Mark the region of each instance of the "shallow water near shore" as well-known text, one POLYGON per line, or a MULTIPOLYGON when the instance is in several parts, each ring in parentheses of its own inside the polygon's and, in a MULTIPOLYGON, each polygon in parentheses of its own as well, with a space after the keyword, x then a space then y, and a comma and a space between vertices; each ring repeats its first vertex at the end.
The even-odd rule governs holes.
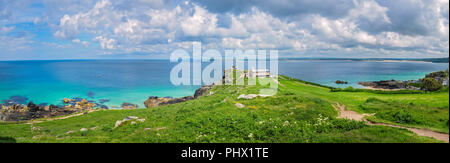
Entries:
MULTIPOLYGON (((44 103, 62 105, 62 99, 79 97, 94 101, 108 101, 103 103, 110 108, 119 108, 125 102, 136 104, 141 108, 145 107, 143 103, 149 96, 172 97, 180 97, 193 95, 198 86, 173 86, 170 81, 170 71, 177 63, 171 63, 167 60, 65 60, 61 61, 16 61, 0 62, 0 103, 7 103, 9 98, 24 104, 30 101, 39 104, 44 103)), ((448 69, 448 63, 412 62, 368 62, 335 60, 284 60, 279 62, 279 73, 288 76, 335 87, 353 87, 362 88, 357 83, 361 81, 394 80, 412 80, 422 78, 430 72, 448 69), (337 79, 350 82, 346 85, 338 85, 334 83, 337 79)), ((209 63, 203 63, 203 67, 209 63)))

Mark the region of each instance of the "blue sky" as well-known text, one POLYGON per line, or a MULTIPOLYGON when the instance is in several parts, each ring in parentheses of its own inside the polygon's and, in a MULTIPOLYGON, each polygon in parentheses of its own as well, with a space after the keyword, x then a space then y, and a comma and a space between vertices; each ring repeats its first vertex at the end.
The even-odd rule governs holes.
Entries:
POLYGON ((227 49, 278 49, 281 57, 359 57, 412 58, 447 57, 449 52, 449 0, 443 0, 307 0, 194 0, 190 1, 140 0, 63 0, 0 0, 0 60, 76 59, 134 59, 167 58, 172 51, 182 48, 190 51, 193 41, 201 41, 204 49, 217 49, 221 51, 227 49))

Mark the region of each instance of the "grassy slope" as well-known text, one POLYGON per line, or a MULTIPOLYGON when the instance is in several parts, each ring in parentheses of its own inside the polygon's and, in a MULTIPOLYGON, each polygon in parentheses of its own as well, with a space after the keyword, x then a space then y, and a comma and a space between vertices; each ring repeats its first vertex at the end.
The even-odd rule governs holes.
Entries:
POLYGON ((399 102, 409 103, 412 99, 418 104, 422 104, 432 107, 446 107, 448 120, 448 93, 417 95, 380 95, 361 92, 362 93, 338 92, 332 93, 326 88, 304 84, 293 80, 282 79, 277 96, 250 100, 236 100, 240 94, 257 93, 261 86, 218 86, 213 89, 214 95, 201 97, 188 102, 148 109, 128 110, 104 110, 77 117, 40 123, 33 126, 41 130, 31 131, 31 126, 27 124, 0 124, 0 142, 60 142, 440 142, 430 138, 418 136, 404 129, 400 129, 380 126, 369 126, 361 122, 336 119, 337 112, 331 107, 332 103, 340 102, 350 109, 360 112, 364 111, 360 106, 369 98, 374 97, 383 100, 389 100, 394 99, 399 102), (115 122, 131 115, 146 119, 146 121, 135 125, 127 125, 114 129, 113 128, 115 122), (94 130, 80 132, 80 128, 90 128, 98 127, 94 130), (244 104, 246 108, 238 108, 234 105, 238 102, 244 104), (67 134, 68 130, 75 132, 67 134))
POLYGON ((309 85, 294 81, 290 81, 285 84, 290 88, 296 88, 293 90, 305 96, 316 97, 326 100, 333 103, 337 102, 346 105, 346 109, 352 110, 361 113, 378 113, 374 116, 370 117, 368 120, 375 122, 380 122, 410 127, 425 128, 444 133, 449 133, 449 128, 448 124, 449 116, 449 92, 418 94, 377 94, 365 92, 330 92, 328 88, 312 87, 309 85), (412 115, 414 117, 418 119, 427 121, 427 123, 409 123, 397 121, 394 121, 392 117, 387 117, 383 114, 390 111, 393 111, 393 107, 397 111, 403 108, 409 111, 412 115), (367 105, 375 105, 377 111, 375 112, 373 108, 371 110, 367 109, 367 105), (382 102, 374 103, 376 102, 369 103, 371 98, 382 102), (414 104, 414 107, 409 106, 414 104))

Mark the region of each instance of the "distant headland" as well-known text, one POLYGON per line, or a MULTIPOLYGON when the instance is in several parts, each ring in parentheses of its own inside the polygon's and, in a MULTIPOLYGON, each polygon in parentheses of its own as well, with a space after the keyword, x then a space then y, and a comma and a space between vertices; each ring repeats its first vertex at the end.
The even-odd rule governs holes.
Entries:
POLYGON ((338 60, 357 61, 368 61, 387 62, 400 62, 404 61, 419 62, 423 62, 442 63, 449 63, 449 59, 448 57, 446 58, 281 58, 278 60, 338 60))

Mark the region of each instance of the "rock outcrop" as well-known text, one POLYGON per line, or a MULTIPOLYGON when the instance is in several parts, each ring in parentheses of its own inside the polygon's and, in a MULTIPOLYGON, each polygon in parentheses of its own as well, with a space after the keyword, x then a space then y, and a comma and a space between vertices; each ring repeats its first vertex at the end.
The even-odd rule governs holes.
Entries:
POLYGON ((205 85, 207 86, 203 86, 195 91, 194 98, 197 98, 204 95, 205 93, 212 89, 213 86, 211 85, 205 85))
POLYGON ((373 81, 369 82, 359 82, 360 85, 373 88, 380 89, 404 89, 414 90, 418 90, 422 89, 417 86, 421 84, 422 80, 427 78, 431 78, 434 79, 440 83, 445 86, 448 86, 449 77, 448 72, 448 70, 444 71, 439 71, 430 73, 425 75, 425 78, 416 80, 402 81, 392 79, 392 80, 373 81))
POLYGON ((246 106, 240 103, 236 103, 235 106, 239 108, 244 108, 246 106))
POLYGON ((187 96, 179 98, 164 97, 150 96, 144 103, 147 109, 148 108, 164 105, 179 103, 194 99, 204 95, 206 93, 210 90, 211 90, 213 86, 211 85, 207 85, 209 86, 203 86, 195 91, 195 92, 194 96, 187 96))
POLYGON ((0 121, 17 121, 30 120, 34 119, 51 117, 65 115, 78 112, 90 110, 97 106, 95 103, 91 103, 84 99, 77 102, 71 101, 65 106, 61 106, 51 105, 47 106, 43 105, 37 105, 32 102, 30 102, 26 105, 21 104, 3 105, 0 106, 0 121))
POLYGON ((338 80, 334 83, 339 84, 348 84, 348 82, 339 80, 338 80))
POLYGON ((164 105, 179 103, 194 99, 195 98, 191 96, 187 96, 179 98, 160 97, 155 96, 150 96, 144 103, 144 105, 148 108, 164 105))
POLYGON ((123 103, 121 107, 123 108, 121 109, 129 110, 133 109, 137 109, 138 107, 138 105, 129 103, 125 102, 127 103, 123 103))
POLYGON ((26 105, 16 104, 5 107, 0 110, 0 120, 5 121, 18 121, 35 119, 40 118, 44 118, 63 115, 74 113, 78 111, 78 110, 71 108, 61 107, 53 105, 47 106, 41 106, 37 105, 32 102, 31 102, 26 105))
POLYGON ((238 99, 245 99, 249 100, 257 97, 268 97, 272 95, 257 94, 252 94, 244 95, 246 94, 242 94, 236 99, 240 100, 238 99))
POLYGON ((416 88, 408 84, 408 82, 404 81, 388 80, 384 80, 382 81, 364 82, 357 83, 363 86, 379 89, 416 89, 416 88))
POLYGON ((124 125, 126 121, 127 122, 130 122, 130 124, 136 124, 138 122, 145 122, 145 119, 144 118, 140 118, 135 116, 128 116, 122 120, 119 120, 115 122, 114 128, 116 128, 124 125))

